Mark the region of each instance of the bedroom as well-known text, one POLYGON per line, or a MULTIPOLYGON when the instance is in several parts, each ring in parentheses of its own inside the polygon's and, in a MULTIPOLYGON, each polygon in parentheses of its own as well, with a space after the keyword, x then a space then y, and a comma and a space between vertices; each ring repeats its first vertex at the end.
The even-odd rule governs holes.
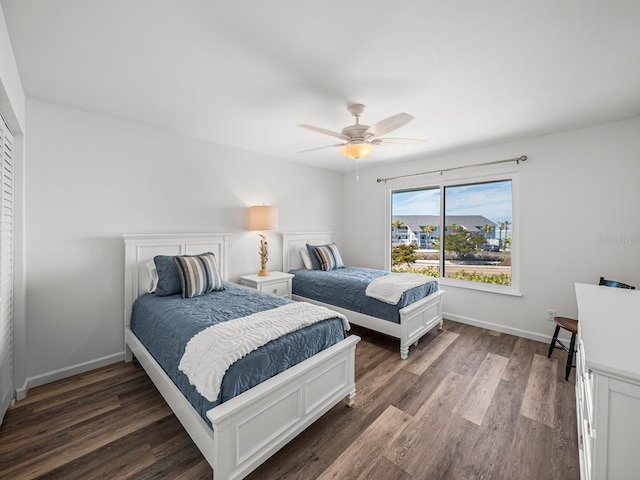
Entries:
MULTIPOLYGON (((638 8, 626 2, 613 2, 624 14, 607 5, 598 15, 609 12, 617 29, 588 31, 579 37, 590 51, 604 66, 584 61, 561 70, 563 57, 540 71, 518 64, 506 70, 513 76, 529 76, 572 101, 573 84, 554 84, 548 71, 577 72, 567 77, 592 95, 578 99, 587 106, 571 124, 562 125, 562 108, 539 117, 535 105, 547 103, 533 90, 520 92, 528 107, 519 115, 540 119, 536 132, 482 143, 478 141, 393 164, 366 166, 364 159, 358 173, 344 162, 339 152, 325 151, 322 160, 341 162, 335 170, 288 160, 200 138, 208 120, 202 117, 200 127, 183 115, 171 117, 165 102, 189 104, 203 102, 178 85, 174 99, 164 98, 148 105, 143 94, 147 86, 166 95, 176 87, 162 82, 163 55, 144 43, 109 80, 132 86, 121 97, 111 98, 100 81, 93 88, 83 80, 92 66, 98 75, 106 73, 92 56, 94 45, 77 40, 91 31, 83 26, 81 2, 61 2, 68 10, 35 2, 3 1, 0 108, 15 132, 23 132, 24 172, 18 172, 23 196, 17 206, 25 215, 16 217, 14 359, 14 384, 20 398, 32 387, 122 360, 123 233, 213 231, 232 231, 230 279, 257 270, 257 236, 244 230, 244 212, 248 205, 266 203, 280 207, 280 231, 329 230, 349 263, 382 269, 385 262, 385 187, 375 182, 376 178, 526 155, 531 161, 519 167, 520 263, 522 296, 506 296, 459 288, 447 288, 445 318, 547 342, 553 330, 545 315, 550 307, 568 316, 577 315, 573 283, 594 283, 601 274, 639 285, 640 225, 634 206, 639 205, 640 98, 637 59, 614 55, 626 45, 637 45, 638 8), (74 36, 43 37, 59 52, 83 43, 88 49, 77 53, 88 62, 87 71, 70 56, 48 57, 41 37, 23 38, 40 30, 54 34, 49 23, 66 15, 74 36), (100 111, 101 104, 132 105, 156 120, 147 124, 100 111), (155 51, 154 68, 139 76, 126 73, 135 66, 137 55, 155 51), (49 71, 51 85, 59 85, 55 98, 31 86, 40 71, 49 71), (15 23, 30 8, 45 9, 39 22, 21 26, 15 23), (34 64, 20 68, 22 51, 30 52, 34 64), (175 181, 178 170, 189 172, 189 184, 175 181)), ((308 122, 335 128, 349 120, 342 101, 335 100, 329 82, 314 89, 325 65, 319 56, 312 66, 293 64, 273 50, 269 72, 302 69, 297 80, 313 92, 313 96, 296 98, 286 113, 291 132, 298 139, 290 152, 322 145, 324 139, 296 130, 296 124, 308 122)), ((388 110, 375 112, 375 101, 361 98, 353 78, 348 95, 368 104, 372 120, 403 111, 416 115, 411 96, 418 96, 420 86, 411 83, 397 100, 385 100, 388 110)), ((277 75, 269 82, 247 85, 247 103, 278 102, 277 75)), ((230 141, 243 144, 242 120, 218 124, 230 141)), ((272 233, 269 265, 275 270, 282 267, 281 238, 272 233)), ((265 54, 239 35, 225 32, 257 61, 265 54)), ((443 134, 434 115, 414 120, 426 122, 426 139, 443 134)), ((507 24, 504 35, 519 39, 521 24, 507 24)), ((347 38, 378 38, 361 26, 347 38)), ((370 11, 366 20, 379 27, 381 11, 370 11)), ((171 49, 178 69, 197 59, 181 58, 171 49)), ((470 82, 462 84, 470 102, 476 92, 470 82)), ((225 119, 237 119, 233 106, 226 102, 225 119)), ((139 26, 124 23, 121 34, 138 31, 139 26)), ((380 81, 402 86, 402 79, 383 77, 380 81)), ((102 10, 106 22, 96 24, 106 30, 112 17, 102 10)), ((398 136, 411 136, 411 130, 400 130, 398 136)), ((333 24, 326 29, 348 31, 333 24)), ((574 55, 583 47, 572 43, 574 55)), ((217 88, 206 84, 199 92, 217 88)), ((482 110, 474 121, 482 122, 482 110)))

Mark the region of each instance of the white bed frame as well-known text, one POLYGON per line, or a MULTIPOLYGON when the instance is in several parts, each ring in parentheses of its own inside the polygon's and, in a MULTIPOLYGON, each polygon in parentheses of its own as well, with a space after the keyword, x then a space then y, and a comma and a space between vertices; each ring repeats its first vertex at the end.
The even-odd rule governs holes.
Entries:
MULTIPOLYGON (((421 337, 436 326, 441 330, 443 325, 442 308, 442 298, 444 291, 440 290, 400 310, 400 324, 339 307, 296 295, 291 296, 294 300, 307 302, 328 307, 345 315, 351 323, 400 339, 400 355, 402 359, 407 359, 410 345, 416 345, 421 337)), ((305 268, 300 253, 300 248, 305 247, 307 243, 316 245, 331 243, 331 232, 299 232, 297 233, 283 233, 283 271, 287 272, 292 269, 305 268)))
POLYGON ((227 280, 227 258, 229 234, 223 233, 193 234, 125 235, 125 300, 124 323, 126 362, 136 357, 214 471, 215 480, 242 479, 341 400, 351 407, 355 397, 355 347, 360 338, 354 335, 323 351, 207 412, 207 416, 213 425, 211 429, 129 328, 131 309, 134 300, 147 289, 149 278, 146 265, 156 255, 195 254, 210 251, 216 255, 223 278, 227 280))

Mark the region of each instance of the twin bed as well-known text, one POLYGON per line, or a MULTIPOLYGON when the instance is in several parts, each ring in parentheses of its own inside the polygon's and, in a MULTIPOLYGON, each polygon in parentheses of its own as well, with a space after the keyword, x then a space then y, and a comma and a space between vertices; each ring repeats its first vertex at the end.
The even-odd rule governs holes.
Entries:
POLYGON ((305 268, 299 250, 309 244, 322 245, 330 242, 330 233, 283 234, 283 270, 294 272, 293 299, 305 302, 294 302, 226 282, 229 234, 191 234, 125 235, 125 359, 129 361, 136 357, 213 469, 216 480, 242 479, 341 400, 351 407, 355 396, 355 349, 360 337, 345 334, 350 322, 399 338, 401 359, 407 358, 409 346, 434 327, 442 324, 441 292, 434 281, 408 290, 395 306, 371 298, 363 302, 364 285, 387 273, 368 269, 339 268, 334 271, 316 271, 305 268), (227 348, 234 349, 240 343, 249 354, 234 352, 228 363, 210 369, 207 365, 219 363, 220 357, 229 357, 227 348), (320 283, 328 283, 324 297, 311 298, 320 283), (154 278, 157 291, 149 293, 150 281, 154 278), (212 258, 202 252, 213 252, 212 267, 205 266, 212 258), (272 331, 281 329, 284 335, 277 337, 272 331), (308 277, 306 290, 303 280, 308 277))
MULTIPOLYGON (((343 320, 332 315, 328 318, 290 333, 266 344, 231 365, 219 388, 219 396, 209 398, 194 387, 181 369, 180 355, 188 350, 188 340, 205 332, 219 320, 226 325, 238 320, 236 328, 250 318, 298 306, 287 300, 270 296, 226 282, 222 290, 186 298, 179 294, 161 296, 147 292, 151 275, 147 266, 157 255, 170 256, 195 255, 207 252, 214 253, 221 278, 227 279, 227 255, 229 234, 193 234, 189 235, 125 235, 125 355, 127 362, 136 357, 213 469, 216 480, 243 478, 332 407, 344 399, 349 406, 353 403, 355 394, 355 347, 360 338, 354 335, 345 336, 343 320)), ((241 329, 228 335, 232 342, 251 335, 241 329)))
POLYGON ((442 298, 444 291, 438 289, 438 285, 436 280, 411 289, 404 293, 396 305, 366 297, 364 293, 368 282, 387 273, 383 271, 351 267, 337 269, 328 271, 314 270, 306 268, 301 253, 310 245, 325 245, 331 243, 331 232, 300 232, 283 234, 283 271, 297 275, 293 279, 293 299, 327 307, 346 316, 349 322, 400 339, 400 355, 402 359, 408 358, 410 345, 417 343, 420 338, 435 327, 442 328, 442 298))

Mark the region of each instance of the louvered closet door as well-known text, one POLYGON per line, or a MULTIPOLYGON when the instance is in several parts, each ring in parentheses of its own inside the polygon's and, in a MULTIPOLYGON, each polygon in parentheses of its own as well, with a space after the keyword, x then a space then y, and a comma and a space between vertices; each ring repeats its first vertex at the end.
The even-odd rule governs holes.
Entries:
POLYGON ((0 190, 0 402, 0 423, 13 396, 13 242, 13 210, 14 200, 13 183, 14 177, 13 150, 13 136, 0 115, 1 146, 0 144, 2 160, 2 174, 0 190))

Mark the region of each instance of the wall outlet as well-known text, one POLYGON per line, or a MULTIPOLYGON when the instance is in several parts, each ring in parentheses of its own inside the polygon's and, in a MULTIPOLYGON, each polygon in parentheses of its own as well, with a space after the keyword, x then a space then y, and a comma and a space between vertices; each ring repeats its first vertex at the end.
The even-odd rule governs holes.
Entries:
POLYGON ((550 309, 548 310, 547 311, 547 320, 551 322, 553 322, 555 317, 557 316, 557 311, 555 310, 550 309))

